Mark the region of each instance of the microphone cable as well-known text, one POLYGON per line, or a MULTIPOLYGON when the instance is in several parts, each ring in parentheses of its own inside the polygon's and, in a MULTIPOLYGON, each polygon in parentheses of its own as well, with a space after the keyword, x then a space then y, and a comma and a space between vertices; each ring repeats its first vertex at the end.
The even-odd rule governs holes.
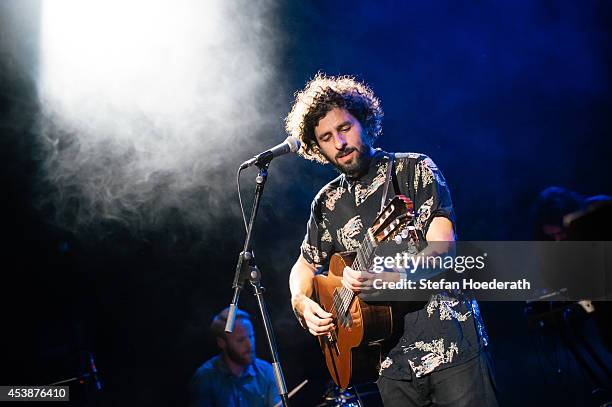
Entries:
POLYGON ((240 180, 240 176, 241 172, 244 169, 239 166, 236 177, 236 181, 237 187, 238 197, 241 213, 245 229, 245 232, 248 232, 248 226, 244 209, 241 196, 240 180))

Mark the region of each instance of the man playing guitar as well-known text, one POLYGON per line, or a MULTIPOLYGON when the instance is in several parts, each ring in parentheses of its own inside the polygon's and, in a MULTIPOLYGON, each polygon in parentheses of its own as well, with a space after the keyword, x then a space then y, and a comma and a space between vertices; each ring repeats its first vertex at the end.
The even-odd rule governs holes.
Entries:
MULTIPOLYGON (((424 155, 415 153, 405 154, 393 162, 388 154, 371 147, 374 141, 381 133, 382 110, 379 101, 368 86, 348 76, 332 77, 318 74, 297 94, 291 111, 286 119, 286 131, 301 140, 300 155, 311 160, 334 165, 342 174, 322 188, 313 201, 300 256, 291 270, 290 281, 293 308, 301 323, 314 336, 332 335, 336 328, 332 314, 323 309, 313 298, 315 274, 328 267, 333 254, 357 249, 379 212, 386 176, 392 173, 400 190, 415 205, 414 226, 427 241, 450 242, 455 241, 454 216, 449 190, 442 174, 431 159, 424 155), (390 163, 393 170, 387 171, 390 163)), ((433 296, 424 308, 407 314, 404 318, 404 332, 381 365, 377 383, 385 406, 497 406, 486 350, 487 338, 476 301, 441 293, 433 296)), ((371 277, 347 266, 342 275, 342 286, 357 293, 371 286, 371 277)))

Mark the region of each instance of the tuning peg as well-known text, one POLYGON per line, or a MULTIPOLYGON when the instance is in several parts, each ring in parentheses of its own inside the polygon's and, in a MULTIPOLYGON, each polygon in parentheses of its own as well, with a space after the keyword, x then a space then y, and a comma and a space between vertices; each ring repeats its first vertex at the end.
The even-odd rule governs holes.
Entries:
POLYGON ((403 240, 401 235, 396 235, 393 239, 397 245, 401 244, 403 240))
POLYGON ((405 239, 408 238, 409 234, 409 232, 408 228, 404 228, 401 233, 401 238, 405 239))

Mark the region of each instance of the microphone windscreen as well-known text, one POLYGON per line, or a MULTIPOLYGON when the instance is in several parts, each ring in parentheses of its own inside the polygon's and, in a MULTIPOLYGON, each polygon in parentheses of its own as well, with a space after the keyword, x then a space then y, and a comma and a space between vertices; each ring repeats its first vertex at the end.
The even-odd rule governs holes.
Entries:
POLYGON ((300 147, 300 142, 296 137, 292 136, 288 136, 285 141, 289 144, 290 150, 292 152, 296 152, 300 147))

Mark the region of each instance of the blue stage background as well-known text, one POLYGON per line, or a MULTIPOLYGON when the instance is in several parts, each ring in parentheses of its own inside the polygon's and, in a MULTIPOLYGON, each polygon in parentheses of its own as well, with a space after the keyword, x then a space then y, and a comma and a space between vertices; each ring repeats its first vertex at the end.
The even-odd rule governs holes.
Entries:
MULTIPOLYGON (((539 191, 550 185, 564 186, 585 195, 612 194, 611 151, 612 113, 610 27, 612 4, 599 1, 520 1, 367 2, 341 1, 284 2, 276 4, 275 22, 279 28, 278 86, 268 91, 285 102, 288 113, 293 93, 318 71, 333 75, 350 74, 369 83, 381 100, 384 111, 383 134, 376 145, 388 151, 413 151, 428 154, 444 172, 454 198, 460 240, 529 240, 532 236, 528 212, 539 191)), ((189 377, 202 362, 217 352, 207 329, 211 317, 230 301, 234 265, 243 237, 240 220, 230 212, 211 212, 206 227, 191 223, 179 207, 164 213, 153 226, 136 229, 128 225, 97 225, 85 233, 68 230, 52 222, 34 200, 45 191, 40 181, 39 112, 34 76, 37 70, 39 1, 7 1, 0 8, 0 126, 0 167, 5 189, 2 201, 4 212, 3 318, 8 344, 2 349, 2 384, 42 384, 68 377, 79 370, 78 351, 87 350, 94 352, 105 388, 101 401, 119 405, 184 405, 189 377)), ((327 380, 314 339, 300 329, 290 309, 287 278, 302 239, 312 197, 335 174, 333 169, 285 156, 273 163, 254 239, 289 388, 309 378, 309 386, 295 397, 296 406, 318 404, 327 380)), ((588 399, 588 382, 566 349, 556 343, 544 344, 528 330, 521 303, 484 303, 480 305, 489 330, 502 405, 578 405, 588 399)), ((235 206, 236 197, 233 181, 221 177, 239 164, 232 161, 208 175, 223 185, 223 199, 235 206)), ((255 315, 259 356, 268 359, 260 319, 255 315)), ((283 117, 273 117, 278 124, 264 144, 280 142, 283 117)), ((255 301, 245 293, 242 297, 242 307, 256 315, 255 301)), ((255 172, 242 177, 247 203, 255 172)), ((204 209, 210 199, 206 187, 200 190, 204 209)), ((266 110, 266 97, 262 97, 260 109, 266 110)), ((243 151, 245 159, 257 151, 243 151)))

